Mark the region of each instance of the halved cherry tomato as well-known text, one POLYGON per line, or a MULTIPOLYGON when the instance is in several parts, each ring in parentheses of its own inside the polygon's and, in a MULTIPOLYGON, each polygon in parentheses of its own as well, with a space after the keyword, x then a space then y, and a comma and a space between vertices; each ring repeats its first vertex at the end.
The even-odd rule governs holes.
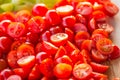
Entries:
POLYGON ((65 27, 72 29, 73 25, 75 24, 76 20, 75 16, 69 15, 70 16, 66 16, 62 18, 62 25, 65 27))
POLYGON ((52 59, 51 58, 48 58, 44 59, 41 63, 40 65, 39 63, 39 69, 42 74, 47 77, 52 77, 53 75, 53 70, 54 64, 52 59))
POLYGON ((60 15, 58 15, 58 13, 54 10, 48 10, 45 16, 46 18, 46 19, 50 25, 56 25, 60 24, 61 20, 60 15))
POLYGON ((93 9, 92 4, 89 2, 79 2, 76 7, 76 12, 84 16, 88 16, 92 13, 93 9))
POLYGON ((15 15, 15 19, 18 23, 19 22, 26 24, 26 22, 30 19, 32 15, 31 15, 30 11, 26 10, 20 10, 22 11, 18 11, 15 15))
POLYGON ((24 43, 20 45, 17 50, 17 57, 20 58, 24 57, 25 56, 34 55, 35 54, 34 47, 29 44, 25 43, 24 43))
POLYGON ((61 57, 64 55, 68 54, 67 53, 66 49, 62 46, 60 46, 55 55, 54 59, 61 57))
POLYGON ((89 51, 91 51, 92 47, 93 49, 94 44, 92 40, 84 40, 81 45, 80 49, 82 50, 85 49, 89 51))
POLYGON ((32 9, 32 14, 35 16, 45 16, 45 15, 48 10, 47 6, 44 4, 41 3, 34 5, 32 9))
POLYGON ((92 66, 93 71, 101 73, 104 73, 108 70, 109 66, 107 65, 105 65, 93 62, 90 62, 91 68, 92 66))
POLYGON ((88 26, 87 26, 90 33, 92 33, 97 27, 96 26, 96 22, 95 18, 91 18, 88 23, 88 26))
POLYGON ((12 68, 15 68, 19 67, 17 63, 18 58, 17 55, 17 51, 13 50, 9 52, 7 56, 8 65, 12 68))
POLYGON ((0 73, 3 69, 7 68, 8 64, 7 65, 7 61, 5 61, 5 60, 1 58, 0 61, 0 73))
POLYGON ((106 2, 105 4, 104 2, 104 9, 106 14, 111 17, 115 15, 119 12, 119 9, 114 3, 110 2, 106 2))
POLYGON ((62 6, 56 8, 57 13, 61 16, 67 16, 72 14, 74 9, 73 6, 69 5, 66 5, 62 6))
POLYGON ((18 47, 23 43, 25 42, 18 40, 16 41, 14 41, 11 46, 11 50, 17 50, 18 47))
POLYGON ((72 72, 72 66, 70 64, 62 63, 58 63, 54 68, 53 70, 54 74, 57 78, 69 78, 72 72))
POLYGON ((46 41, 44 41, 43 40, 41 49, 46 52, 50 55, 52 55, 56 54, 56 53, 58 49, 58 47, 57 47, 51 43, 46 41))
POLYGON ((18 65, 23 68, 32 68, 34 66, 35 62, 35 56, 33 55, 27 55, 29 56, 25 56, 17 60, 18 65))
POLYGON ((68 35, 65 33, 57 33, 52 35, 51 35, 50 39, 53 44, 57 46, 65 45, 65 43, 66 43, 68 39, 68 35))
POLYGON ((70 64, 72 66, 73 65, 73 61, 71 59, 68 55, 64 55, 60 57, 55 59, 55 64, 63 63, 70 64))
POLYGON ((22 78, 18 75, 12 75, 8 77, 7 80, 22 80, 22 78))
POLYGON ((74 33, 71 29, 67 28, 65 28, 65 32, 68 36, 68 40, 72 42, 73 42, 74 34, 74 33))
POLYGON ((80 47, 82 42, 85 40, 90 38, 90 34, 88 32, 84 31, 81 31, 77 33, 76 34, 74 38, 75 42, 78 47, 80 47))
POLYGON ((84 24, 80 23, 75 23, 72 28, 72 30, 76 33, 78 33, 80 31, 86 31, 87 33, 88 30, 86 26, 84 24))
POLYGON ((51 34, 62 33, 63 31, 62 27, 60 26, 53 26, 52 28, 51 26, 49 30, 51 34))
POLYGON ((111 40, 107 38, 103 38, 97 41, 99 42, 96 42, 96 47, 98 51, 105 55, 107 55, 113 52, 113 48, 112 44, 113 44, 111 40))
POLYGON ((81 23, 85 25, 87 24, 87 21, 85 17, 80 14, 76 14, 75 18, 76 16, 76 21, 79 23, 81 23))
POLYGON ((76 79, 83 80, 87 80, 91 74, 92 73, 92 69, 90 65, 85 63, 80 64, 76 65, 75 65, 73 69, 73 74, 76 79))
POLYGON ((100 62, 99 63, 104 61, 107 60, 108 56, 104 55, 97 50, 96 49, 92 49, 92 55, 91 55, 93 60, 96 62, 100 62))
POLYGON ((22 36, 26 33, 26 28, 24 24, 20 22, 13 22, 8 26, 7 31, 10 36, 14 38, 18 38, 22 36))
POLYGON ((113 51, 109 56, 110 59, 116 59, 120 57, 120 50, 118 46, 114 45, 113 47, 113 51))
POLYGON ((34 33, 39 33, 43 31, 44 29, 45 31, 46 25, 45 27, 45 22, 43 18, 39 16, 34 16, 36 17, 33 17, 30 19, 29 20, 27 23, 27 27, 28 26, 30 31, 34 33))
POLYGON ((103 11, 104 9, 103 5, 97 2, 96 1, 93 5, 93 7, 94 11, 98 10, 103 11))
POLYGON ((95 42, 96 42, 102 38, 104 38, 106 37, 101 34, 92 34, 91 39, 95 42))
POLYGON ((50 41, 50 37, 51 35, 50 31, 47 30, 41 34, 40 37, 40 41, 50 41))

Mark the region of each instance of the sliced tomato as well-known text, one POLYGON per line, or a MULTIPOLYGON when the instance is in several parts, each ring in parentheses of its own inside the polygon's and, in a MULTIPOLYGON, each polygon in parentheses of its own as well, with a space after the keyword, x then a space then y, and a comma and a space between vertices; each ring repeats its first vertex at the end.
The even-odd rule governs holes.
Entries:
POLYGON ((51 35, 50 31, 46 30, 48 31, 43 32, 40 36, 40 40, 43 41, 50 41, 50 37, 51 35))
POLYGON ((10 24, 7 29, 7 33, 12 37, 14 38, 18 38, 22 36, 26 33, 26 28, 24 24, 20 22, 14 22, 10 23, 10 24))
POLYGON ((112 44, 113 44, 111 40, 107 38, 103 38, 97 41, 99 42, 96 43, 96 47, 98 51, 105 55, 107 55, 113 52, 113 48, 112 44))
POLYGON ((35 55, 34 47, 29 44, 25 43, 24 43, 20 45, 17 50, 17 57, 20 58, 25 57, 23 56, 35 55))
POLYGON ((92 34, 91 39, 95 42, 96 42, 102 38, 104 38, 106 37, 101 34, 92 34))
POLYGON ((62 46, 61 45, 56 53, 54 58, 56 59, 57 58, 62 57, 62 56, 67 54, 67 53, 66 49, 62 46))
POLYGON ((23 57, 19 59, 18 60, 17 62, 19 66, 25 69, 26 68, 32 68, 35 64, 35 56, 33 55, 30 55, 23 57))
POLYGON ((102 62, 107 60, 108 56, 104 55, 97 50, 96 49, 92 49, 92 55, 91 55, 93 60, 97 62, 102 62))
POLYGON ((65 6, 60 6, 56 8, 57 13, 61 16, 67 16, 72 14, 74 9, 73 6, 69 5, 63 5, 65 6))
POLYGON ((52 59, 51 58, 48 58, 44 59, 41 63, 40 65, 39 63, 39 69, 42 74, 47 77, 52 77, 53 75, 53 70, 54 64, 52 59))
POLYGON ((29 19, 30 19, 32 15, 31 15, 30 11, 26 10, 22 10, 18 11, 15 15, 15 19, 17 22, 21 22, 25 24, 26 24, 29 19))
POLYGON ((52 35, 58 33, 63 33, 63 31, 62 27, 57 25, 57 26, 50 27, 50 29, 49 30, 52 35))
POLYGON ((90 65, 85 63, 81 63, 83 64, 79 64, 73 67, 73 74, 76 79, 83 80, 87 80, 92 73, 92 69, 90 65))
POLYGON ((82 42, 85 40, 90 38, 90 34, 88 32, 84 31, 81 31, 77 33, 76 34, 74 38, 75 42, 78 47, 80 47, 82 42))
POLYGON ((111 17, 115 15, 119 12, 119 8, 113 3, 111 2, 107 2, 105 3, 104 4, 104 8, 106 15, 110 16, 111 17))
POLYGON ((72 42, 73 42, 74 34, 74 33, 71 29, 67 28, 65 28, 65 32, 68 36, 68 40, 72 42))
POLYGON ((76 22, 81 23, 85 25, 87 24, 87 21, 85 17, 80 14, 76 14, 75 18, 76 16, 76 22))
POLYGON ((76 12, 84 16, 88 16, 92 13, 93 9, 92 4, 89 2, 79 2, 76 7, 76 12))
POLYGON ((116 59, 120 57, 120 50, 118 46, 114 45, 113 47, 113 51, 109 56, 110 59, 116 59))
POLYGON ((18 75, 12 75, 8 77, 7 80, 22 80, 22 78, 18 75))
POLYGON ((93 41, 91 40, 84 40, 81 45, 80 49, 82 50, 85 49, 89 51, 91 51, 91 50, 94 45, 93 41))
POLYGON ((88 26, 87 26, 89 30, 90 34, 91 33, 96 29, 96 22, 95 18, 91 18, 88 23, 88 26))
POLYGON ((60 63, 56 65, 53 70, 54 74, 57 78, 69 78, 72 72, 72 66, 68 64, 64 63, 60 63))
POLYGON ((17 63, 18 58, 17 55, 17 51, 13 50, 9 52, 7 56, 8 65, 12 68, 15 68, 19 67, 17 63))
POLYGON ((17 50, 18 47, 23 43, 25 43, 19 40, 16 41, 14 41, 11 46, 11 50, 17 50))
POLYGON ((100 64, 95 62, 90 62, 91 68, 92 66, 93 71, 101 73, 104 73, 108 70, 109 66, 107 65, 100 64))
POLYGON ((52 35, 51 35, 50 39, 53 44, 57 46, 65 45, 68 39, 68 35, 65 33, 57 33, 52 35))
POLYGON ((43 41, 42 44, 42 48, 41 49, 46 52, 50 55, 52 55, 56 54, 56 53, 58 49, 58 47, 57 47, 51 43, 46 41, 43 41))

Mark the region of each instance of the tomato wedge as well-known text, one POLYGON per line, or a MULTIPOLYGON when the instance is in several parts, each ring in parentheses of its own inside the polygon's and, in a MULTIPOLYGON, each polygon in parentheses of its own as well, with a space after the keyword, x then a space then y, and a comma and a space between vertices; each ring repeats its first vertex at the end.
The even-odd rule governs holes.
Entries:
POLYGON ((92 73, 92 69, 90 65, 85 63, 81 63, 83 64, 79 64, 75 66, 74 65, 73 72, 74 77, 78 79, 79 80, 87 80, 91 74, 92 73))

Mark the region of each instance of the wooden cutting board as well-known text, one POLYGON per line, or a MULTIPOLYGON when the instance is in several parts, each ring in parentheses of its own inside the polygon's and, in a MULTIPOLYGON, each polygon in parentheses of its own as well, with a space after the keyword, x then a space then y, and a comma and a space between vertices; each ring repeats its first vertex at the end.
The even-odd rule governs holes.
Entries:
MULTIPOLYGON (((110 23, 114 26, 115 30, 114 31, 111 35, 111 37, 114 43, 119 46, 120 49, 120 11, 119 9, 119 13, 117 15, 110 19, 110 23)), ((112 78, 117 77, 119 77, 120 79, 120 58, 118 58, 118 59, 110 61, 109 61, 106 63, 110 65, 110 68, 107 73, 109 76, 109 80, 112 80, 112 78)), ((120 9, 120 0, 111 0, 112 2, 116 4, 119 8, 120 9)))

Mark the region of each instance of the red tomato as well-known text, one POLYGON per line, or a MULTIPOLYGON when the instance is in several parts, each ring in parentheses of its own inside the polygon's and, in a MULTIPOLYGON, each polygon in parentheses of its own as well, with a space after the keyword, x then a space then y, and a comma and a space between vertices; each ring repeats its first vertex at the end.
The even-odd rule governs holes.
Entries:
POLYGON ((60 57, 55 59, 55 64, 63 63, 70 64, 72 67, 73 63, 71 59, 68 55, 64 55, 60 57))
POLYGON ((84 31, 81 31, 77 33, 76 34, 74 39, 77 46, 80 47, 82 42, 85 40, 90 38, 90 34, 88 32, 84 31))
POLYGON ((48 58, 44 59, 41 63, 40 65, 39 63, 39 69, 42 74, 47 77, 52 77, 53 75, 53 70, 54 64, 52 59, 51 58, 48 58))
POLYGON ((11 46, 11 50, 17 50, 18 47, 23 43, 25 42, 18 40, 16 41, 14 41, 11 46))
POLYGON ((11 68, 15 68, 19 67, 17 63, 18 57, 17 56, 17 52, 14 50, 12 50, 8 53, 7 58, 8 64, 11 68))
POLYGON ((98 22, 105 22, 106 20, 106 16, 104 12, 99 10, 95 10, 97 11, 93 11, 92 16, 93 18, 94 16, 94 19, 98 22))
POLYGON ((17 62, 20 67, 28 69, 28 68, 32 68, 34 66, 35 62, 35 56, 33 55, 30 55, 23 57, 17 60, 17 62))
POLYGON ((58 13, 54 10, 48 10, 45 16, 46 18, 46 19, 50 25, 56 25, 60 24, 61 20, 60 15, 58 15, 58 13))
POLYGON ((0 21, 5 20, 9 20, 13 22, 15 21, 15 17, 13 13, 11 12, 4 12, 1 14, 0 21))
POLYGON ((81 45, 80 48, 81 50, 85 49, 89 51, 91 51, 92 47, 93 49, 94 44, 92 40, 84 40, 81 45))
POLYGON ((108 36, 108 32, 103 29, 95 29, 92 34, 92 35, 95 34, 100 34, 106 37, 107 39, 109 35, 108 36))
POLYGON ((57 47, 51 43, 49 42, 43 41, 42 44, 42 50, 46 52, 50 55, 52 55, 56 54, 56 53, 58 49, 58 47, 57 47))
POLYGON ((64 63, 60 63, 56 65, 53 70, 54 74, 57 78, 69 78, 72 72, 72 66, 68 64, 64 63))
POLYGON ((20 45, 17 50, 17 57, 20 58, 25 57, 23 56, 35 55, 34 47, 29 44, 25 43, 24 43, 20 45))
POLYGON ((107 65, 105 65, 93 62, 90 62, 91 68, 92 66, 93 71, 101 73, 104 73, 108 70, 109 66, 107 65))
POLYGON ((28 26, 30 31, 34 33, 39 33, 46 29, 45 22, 43 18, 39 16, 35 16, 30 19, 29 20, 27 23, 27 27, 28 26))
POLYGON ((40 40, 43 41, 50 41, 50 37, 51 35, 50 31, 47 30, 40 35, 40 40))
POLYGON ((39 69, 39 65, 37 64, 36 63, 29 74, 28 79, 29 80, 38 80, 41 76, 41 74, 39 70, 37 69, 39 69))
POLYGON ((14 74, 14 73, 11 69, 7 69, 7 68, 3 70, 0 72, 0 80, 7 80, 8 77, 14 74))
POLYGON ((7 80, 22 80, 22 78, 18 75, 12 75, 8 77, 7 80))
POLYGON ((38 42, 35 47, 35 53, 38 53, 42 51, 42 43, 40 42, 38 42))
POLYGON ((107 75, 95 72, 92 72, 91 76, 96 80, 108 80, 108 76, 107 75))
POLYGON ((54 26, 49 29, 49 30, 51 34, 62 33, 63 31, 62 27, 60 26, 54 26))
POLYGON ((11 47, 13 40, 12 42, 11 38, 5 36, 1 36, 0 39, 0 47, 3 52, 4 53, 8 53, 10 50, 10 45, 11 47))
POLYGON ((18 68, 14 68, 13 70, 15 74, 20 76, 22 79, 26 79, 27 78, 29 73, 30 73, 30 70, 28 69, 18 68))
POLYGON ((45 16, 45 15, 48 10, 47 6, 44 4, 41 3, 34 5, 32 9, 32 14, 35 16, 45 16))
POLYGON ((15 19, 18 23, 19 22, 26 24, 26 22, 30 19, 32 15, 31 15, 30 11, 26 10, 22 10, 18 11, 15 15, 15 19))
POLYGON ((92 13, 93 9, 92 4, 89 2, 79 2, 76 7, 76 12, 84 16, 88 16, 92 13))
POLYGON ((92 33, 97 27, 96 26, 96 22, 95 18, 91 18, 88 23, 88 27, 87 25, 88 28, 90 33, 92 33))
POLYGON ((109 56, 110 59, 116 59, 120 57, 120 50, 118 46, 114 45, 113 47, 113 51, 109 56))
POLYGON ((92 55, 91 55, 93 60, 96 62, 102 62, 106 60, 107 60, 108 56, 104 55, 95 49, 92 49, 92 55))
POLYGON ((62 57, 62 56, 67 54, 67 53, 66 49, 62 46, 61 45, 56 53, 54 58, 56 59, 57 58, 62 57))
MULTIPOLYGON (((103 11, 104 9, 103 5, 97 2, 95 2, 93 6, 94 11, 98 10, 103 11)), ((104 1, 105 1, 106 0, 104 0, 104 1)))
POLYGON ((72 28, 72 30, 76 33, 80 32, 81 31, 86 31, 87 33, 88 30, 86 26, 84 24, 80 23, 75 23, 72 28))
POLYGON ((72 14, 74 9, 73 6, 69 5, 63 5, 65 6, 60 6, 56 8, 57 13, 61 16, 64 17, 62 16, 67 16, 72 14))
POLYGON ((40 64, 44 59, 52 57, 45 52, 38 52, 36 56, 36 63, 40 64))
POLYGON ((70 16, 66 16, 62 18, 62 25, 65 27, 72 29, 72 28, 76 21, 76 18, 74 16, 68 15, 70 16))
POLYGON ((109 39, 107 38, 103 38, 99 40, 96 42, 96 47, 98 51, 105 55, 108 55, 113 52, 113 45, 112 47, 113 42, 109 39))
POLYGON ((74 66, 73 70, 73 74, 76 79, 83 80, 87 80, 87 78, 91 75, 92 71, 92 69, 90 65, 85 63, 81 63, 83 64, 79 64, 75 66, 74 66))
POLYGON ((7 61, 5 61, 5 60, 1 58, 0 61, 0 72, 4 69, 8 67, 7 61))
POLYGON ((8 26, 7 31, 7 32, 11 37, 16 38, 18 38, 22 36, 26 33, 26 28, 24 24, 20 22, 13 22, 8 26))
POLYGON ((68 35, 65 33, 57 33, 52 35, 51 35, 50 39, 53 44, 57 46, 65 45, 68 39, 68 35))
POLYGON ((119 8, 113 3, 111 2, 107 2, 105 3, 104 4, 104 8, 106 15, 110 16, 111 17, 115 15, 119 12, 119 8))
POLYGON ((65 28, 65 32, 68 36, 68 40, 72 42, 73 42, 74 34, 74 33, 71 29, 67 28, 65 28))
POLYGON ((75 18, 76 16, 76 21, 79 23, 81 23, 85 25, 87 24, 87 21, 85 17, 80 14, 76 14, 75 18))

